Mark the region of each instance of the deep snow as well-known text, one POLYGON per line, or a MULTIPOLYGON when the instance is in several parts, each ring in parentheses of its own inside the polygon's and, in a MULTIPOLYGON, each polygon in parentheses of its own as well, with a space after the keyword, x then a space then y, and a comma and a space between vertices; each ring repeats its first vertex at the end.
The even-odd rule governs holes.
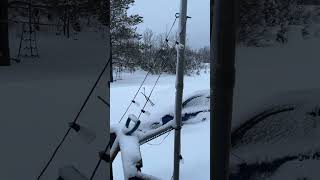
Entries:
MULTIPOLYGON (((0 68, 0 109, 1 113, 0 140, 1 144, 0 155, 0 169, 1 179, 7 180, 26 179, 31 179, 36 177, 47 160, 52 151, 67 128, 68 124, 74 117, 95 79, 106 61, 105 44, 102 37, 93 32, 75 40, 69 40, 53 35, 39 40, 40 59, 35 61, 27 59, 21 64, 0 68)), ((320 87, 318 82, 319 72, 319 39, 314 38, 304 41, 298 40, 285 46, 258 49, 254 48, 237 48, 236 67, 237 72, 234 102, 234 117, 233 128, 237 127, 248 113, 254 113, 261 109, 279 101, 287 101, 288 92, 273 99, 269 97, 280 92, 287 92, 293 90, 314 89, 315 93, 320 87)), ((97 153, 104 148, 106 135, 105 131, 106 123, 105 118, 108 113, 104 105, 97 99, 93 97, 79 120, 84 125, 97 131, 97 140, 92 144, 88 145, 83 142, 73 132, 67 140, 43 179, 49 180, 57 178, 59 168, 71 164, 75 165, 81 172, 88 176, 91 172, 98 158, 97 153)), ((181 179, 209 179, 209 121, 200 123, 185 125, 182 131, 182 154, 185 162, 181 165, 181 179)), ((172 176, 173 166, 173 131, 160 145, 151 145, 145 144, 140 148, 144 166, 142 172, 164 179, 168 179, 172 176)), ((127 73, 123 75, 123 79, 111 84, 111 124, 115 126, 133 96, 146 72, 138 71, 133 74, 127 73)), ((159 109, 172 111, 172 107, 174 103, 175 79, 173 75, 163 75, 151 99, 155 103, 155 107, 147 106, 147 110, 154 116, 159 109)), ((209 88, 209 72, 193 77, 185 77, 185 97, 195 91, 209 88)), ((115 179, 123 179, 123 174, 120 153, 113 164, 115 179)), ((105 96, 106 81, 102 81, 93 96, 105 96)), ((285 173, 290 172, 300 164, 292 162, 278 170, 285 173)), ((145 85, 146 93, 149 93, 156 76, 152 76, 145 85)), ((97 179, 105 179, 106 173, 104 163, 98 172, 97 179)), ((18 38, 12 35, 11 51, 16 51, 13 47, 17 45, 18 38)), ((304 167, 315 167, 315 161, 309 159, 304 167)), ((254 160, 262 160, 268 157, 255 153, 254 160)), ((137 113, 140 109, 136 106, 132 106, 130 113, 137 113)), ((164 135, 148 144, 155 144, 161 142, 164 135)), ((302 144, 283 144, 293 149, 302 144)), ((137 99, 143 105, 144 97, 140 94, 137 99)), ((273 178, 281 180, 283 174, 277 174, 273 178)), ((243 152, 252 151, 251 146, 244 148, 243 152)), ((147 120, 148 116, 142 116, 142 120, 147 120)), ((308 173, 314 170, 305 168, 308 173)), ((296 174, 306 173, 299 170, 296 174)))
MULTIPOLYGON (((181 179, 209 179, 210 170, 209 139, 209 121, 205 121, 197 124, 184 125, 182 131, 182 155, 184 159, 181 165, 181 179), (201 169, 201 173, 200 171, 195 169, 201 169)), ((146 72, 138 71, 132 74, 128 73, 124 73, 122 79, 111 84, 111 126, 116 127, 118 126, 123 127, 129 113, 139 115, 140 109, 145 102, 144 96, 140 94, 136 99, 139 103, 140 107, 132 105, 128 113, 119 126, 118 122, 140 85, 146 72)), ((162 179, 170 179, 173 172, 173 152, 174 132, 172 131, 163 142, 166 134, 141 146, 141 154, 143 161, 143 165, 142 172, 162 179)), ((175 76, 164 74, 160 79, 150 99, 155 103, 155 107, 148 104, 146 109, 152 114, 150 116, 142 115, 141 118, 142 122, 148 124, 148 121, 160 118, 163 112, 172 112, 174 107, 175 91, 175 76)), ((185 98, 200 90, 209 89, 209 72, 207 69, 206 73, 203 71, 200 76, 185 77, 185 81, 184 96, 185 98)), ((114 162, 113 169, 115 179, 123 179, 123 174, 121 158, 120 152, 114 162)), ((150 93, 152 87, 157 77, 155 74, 148 77, 144 86, 147 94, 150 93)))
MULTIPOLYGON (((0 180, 36 179, 39 174, 68 127, 68 123, 72 121, 78 111, 107 60, 106 45, 105 39, 97 32, 80 34, 77 40, 68 40, 64 37, 54 35, 54 33, 39 35, 39 59, 23 59, 21 64, 14 63, 9 67, 0 67, 0 118, 1 122, 0 131, 0 180)), ((98 159, 98 152, 104 149, 107 134, 105 130, 107 123, 105 119, 109 112, 103 103, 95 97, 99 96, 106 97, 106 76, 104 76, 96 89, 79 119, 80 124, 96 131, 97 140, 88 145, 72 131, 43 177, 46 180, 56 180, 58 176, 58 169, 72 164, 87 176, 91 173, 98 159)), ((10 43, 12 56, 16 56, 19 37, 15 36, 15 31, 10 29, 10 43)), ((103 164, 97 175, 97 179, 105 179, 107 171, 102 171, 107 167, 103 164)))

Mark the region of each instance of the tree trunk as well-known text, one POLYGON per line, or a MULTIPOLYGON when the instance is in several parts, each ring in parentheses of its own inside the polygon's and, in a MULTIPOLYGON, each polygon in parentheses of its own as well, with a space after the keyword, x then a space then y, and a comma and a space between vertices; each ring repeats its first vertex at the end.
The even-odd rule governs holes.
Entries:
POLYGON ((6 0, 1 0, 0 3, 0 66, 9 66, 10 64, 9 38, 8 25, 8 1, 6 0))

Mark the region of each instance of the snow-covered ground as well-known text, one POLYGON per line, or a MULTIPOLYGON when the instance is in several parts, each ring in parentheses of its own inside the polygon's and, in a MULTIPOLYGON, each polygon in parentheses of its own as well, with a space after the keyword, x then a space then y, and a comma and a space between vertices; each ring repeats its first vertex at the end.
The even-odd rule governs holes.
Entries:
MULTIPOLYGON (((41 34, 38 38, 40 59, 23 59, 21 64, 14 63, 9 67, 0 67, 0 88, 1 92, 0 109, 1 114, 0 139, 1 144, 0 155, 0 179, 13 180, 25 178, 35 180, 68 127, 68 123, 72 121, 106 61, 106 41, 99 33, 81 33, 75 40, 57 36, 53 33, 41 34)), ((41 179, 52 180, 57 179, 59 168, 69 165, 73 165, 88 177, 91 173, 98 158, 97 153, 106 146, 106 124, 105 117, 108 113, 104 104, 97 99, 98 95, 105 97, 107 84, 104 76, 80 117, 78 123, 96 131, 97 139, 91 144, 86 144, 72 131, 46 172, 41 179)), ((183 128, 182 151, 184 162, 181 175, 183 179, 191 175, 199 177, 198 172, 190 171, 201 167, 203 171, 198 179, 209 179, 209 122, 187 126, 183 128), (195 161, 193 157, 195 152, 203 155, 195 161)), ((147 144, 142 147, 142 155, 144 162, 143 172, 166 179, 171 177, 173 161, 173 131, 160 146, 147 144)), ((122 80, 112 84, 111 100, 112 112, 111 117, 113 123, 118 121, 120 115, 126 107, 146 72, 139 71, 133 74, 125 74, 122 80)), ((170 110, 174 103, 174 95, 175 77, 171 75, 163 75, 151 99, 156 103, 154 109, 147 108, 154 115, 158 108, 170 110)), ((209 89, 209 71, 199 76, 185 78, 185 95, 192 94, 195 90, 209 89)), ((16 34, 20 30, 10 30, 10 37, 11 54, 15 57, 19 43, 19 38, 16 34)), ((122 168, 117 157, 115 164, 115 179, 122 179, 122 168)), ((96 179, 106 179, 106 167, 103 162, 97 174, 96 179)), ((156 76, 151 76, 145 87, 148 94, 156 76)), ((143 96, 139 94, 137 99, 142 103, 143 96)), ((162 137, 149 143, 156 143, 161 141, 162 137)), ((135 113, 138 108, 132 107, 131 113, 135 113)))
MULTIPOLYGON (((0 131, 0 178, 5 180, 28 179, 35 179, 47 160, 68 126, 68 122, 72 121, 99 73, 106 60, 105 43, 102 37, 94 33, 87 33, 75 40, 69 40, 53 35, 47 35, 39 40, 40 59, 32 62, 32 59, 26 59, 20 64, 13 64, 13 67, 0 67, 0 118, 1 122, 0 131)), ((234 102, 234 117, 233 128, 240 124, 242 115, 250 112, 254 113, 269 105, 285 101, 287 93, 272 99, 268 97, 281 92, 285 92, 293 90, 314 89, 320 89, 318 81, 319 75, 319 39, 311 39, 304 41, 298 40, 285 46, 258 49, 254 48, 237 48, 236 68, 237 72, 234 102)), ((98 158, 96 153, 104 148, 106 134, 105 130, 106 124, 105 117, 108 113, 104 105, 94 97, 98 95, 105 97, 106 80, 102 80, 78 122, 96 131, 98 139, 92 144, 87 145, 81 141, 75 133, 72 133, 42 179, 53 180, 57 178, 58 168, 71 164, 76 166, 80 171, 89 176, 98 158)), ((185 161, 181 165, 181 180, 209 179, 210 162, 209 157, 209 120, 200 123, 183 125, 182 134, 182 155, 185 161)), ((142 146, 141 151, 144 166, 142 172, 164 179, 170 179, 173 171, 173 131, 161 144, 155 145, 162 141, 165 135, 158 138, 142 146)), ((116 125, 138 88, 146 72, 138 71, 134 74, 128 73, 123 74, 123 79, 111 84, 111 124, 116 125)), ((151 113, 150 117, 142 115, 142 119, 146 121, 160 111, 172 111, 175 93, 175 77, 171 75, 163 75, 151 98, 155 106, 147 105, 147 110, 151 113)), ((185 77, 185 86, 184 93, 186 97, 196 91, 209 89, 209 72, 204 72, 199 76, 185 77)), ((113 164, 115 180, 122 180, 123 174, 120 153, 113 164)), ((144 87, 148 95, 157 76, 150 76, 144 87)), ((297 162, 294 161, 279 169, 283 172, 288 172, 298 166, 297 162)), ((11 34, 11 51, 15 54, 19 38, 11 34)), ((105 164, 101 165, 97 175, 97 180, 106 178, 105 164)), ((137 115, 140 109, 133 105, 128 113, 137 115)), ((137 99, 142 106, 145 98, 138 93, 137 99)), ((313 168, 315 161, 309 160, 305 165, 313 168)), ((275 178, 283 179, 282 175, 275 175, 275 178)), ((266 158, 258 155, 254 158, 261 159, 266 158)))
MULTIPOLYGON (((187 180, 202 179, 210 179, 210 130, 210 121, 206 121, 196 124, 187 124, 182 127, 182 155, 184 159, 181 165, 181 179, 187 180)), ((166 134, 148 143, 141 146, 141 153, 143 161, 143 165, 142 172, 148 174, 155 176, 162 179, 170 179, 173 172, 173 154, 174 132, 172 131, 163 142, 163 140, 166 134)), ((139 71, 133 74, 129 73, 123 74, 122 79, 113 83, 111 87, 111 126, 118 126, 118 122, 125 111, 147 72, 139 71)), ((175 95, 175 76, 166 74, 161 76, 160 80, 153 93, 151 100, 155 103, 155 107, 148 104, 146 110, 150 112, 151 116, 142 115, 141 120, 146 123, 156 117, 154 114, 165 111, 170 112, 174 111, 175 95)), ((200 76, 185 77, 184 91, 185 97, 199 90, 204 90, 209 89, 209 71, 204 70, 200 76)), ((123 172, 121 158, 121 154, 118 154, 113 166, 114 175, 115 179, 123 179, 123 172)), ((141 106, 145 103, 145 99, 143 95, 139 93, 136 99, 139 103, 140 107, 132 105, 128 113, 139 115, 141 106)), ((148 95, 157 77, 156 75, 149 76, 144 86, 146 94, 148 95)), ((123 126, 128 116, 126 115, 120 124, 123 126)))
MULTIPOLYGON (((86 33, 79 35, 78 40, 69 39, 49 33, 39 36, 39 59, 23 59, 21 64, 13 64, 9 67, 0 67, 0 119, 1 123, 0 130, 0 180, 36 179, 39 174, 68 127, 68 123, 73 120, 107 60, 106 54, 106 41, 97 33, 86 33)), ((61 149, 42 179, 49 180, 56 180, 58 176, 58 169, 66 165, 73 165, 88 176, 92 171, 98 158, 98 152, 104 148, 107 135, 105 129, 107 125, 106 118, 108 111, 102 103, 95 97, 99 96, 106 97, 106 76, 104 76, 80 117, 79 123, 95 130, 97 134, 97 140, 88 145, 81 141, 75 132, 71 132, 61 149)), ((19 38, 15 36, 15 31, 10 29, 10 41, 12 56, 16 55, 19 38)), ((106 165, 102 165, 97 175, 97 179, 106 179, 106 171, 101 170, 106 165)))
MULTIPOLYGON (((319 117, 311 118, 306 116, 306 113, 312 111, 315 107, 319 105, 319 95, 320 84, 317 82, 320 74, 319 67, 319 38, 315 38, 304 40, 297 38, 297 34, 291 32, 289 39, 289 44, 282 46, 266 48, 238 48, 236 59, 236 84, 234 94, 234 107, 232 128, 235 129, 242 123, 248 120, 259 113, 278 105, 298 105, 294 111, 272 116, 266 118, 265 122, 259 123, 248 131, 245 138, 248 142, 234 148, 231 157, 231 162, 248 163, 255 163, 256 167, 263 162, 273 162, 273 167, 275 167, 276 161, 282 158, 287 158, 291 156, 301 156, 298 154, 311 154, 317 152, 320 146, 317 140, 319 129, 318 123, 319 117)), ((300 178, 319 179, 320 174, 312 168, 319 165, 319 160, 309 160, 298 161, 289 161, 279 168, 275 172, 269 179, 285 179, 300 178), (299 171, 294 170, 299 166, 299 171)), ((248 168, 247 172, 243 172, 244 177, 248 173, 254 174, 253 169, 256 170, 259 168, 248 168)), ((258 174, 258 178, 252 179, 263 179, 258 174)), ((268 175, 268 172, 262 175, 268 175)), ((267 167, 263 170, 267 171, 267 167)))

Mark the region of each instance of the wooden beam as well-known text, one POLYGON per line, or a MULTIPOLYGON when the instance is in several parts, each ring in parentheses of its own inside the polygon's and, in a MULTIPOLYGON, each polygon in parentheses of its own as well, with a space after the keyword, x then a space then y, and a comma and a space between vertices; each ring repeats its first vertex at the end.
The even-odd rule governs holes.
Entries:
POLYGON ((235 49, 236 27, 236 0, 211 0, 211 4, 215 6, 211 10, 212 12, 211 31, 211 53, 210 64, 211 78, 210 89, 211 97, 213 97, 210 102, 210 109, 212 109, 210 116, 211 121, 210 125, 211 165, 212 170, 210 179, 215 180, 229 180, 229 159, 231 139, 231 126, 232 118, 233 96, 233 92, 235 80, 235 49))

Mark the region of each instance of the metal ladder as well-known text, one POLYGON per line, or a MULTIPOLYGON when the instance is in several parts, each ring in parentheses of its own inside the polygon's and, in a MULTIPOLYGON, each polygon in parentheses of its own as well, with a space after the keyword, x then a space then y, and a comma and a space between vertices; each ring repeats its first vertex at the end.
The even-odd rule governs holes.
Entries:
POLYGON ((19 48, 18 54, 18 58, 23 57, 39 58, 39 54, 37 44, 36 31, 33 25, 34 24, 28 23, 29 24, 23 23, 22 26, 22 30, 19 48))

